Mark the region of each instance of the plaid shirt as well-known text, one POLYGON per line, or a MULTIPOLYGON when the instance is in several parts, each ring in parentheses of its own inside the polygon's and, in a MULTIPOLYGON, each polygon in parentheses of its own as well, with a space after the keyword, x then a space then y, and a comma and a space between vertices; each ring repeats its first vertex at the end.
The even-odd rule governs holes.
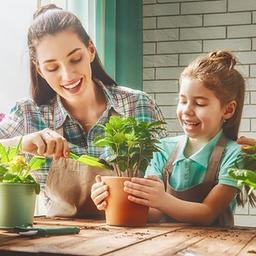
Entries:
MULTIPOLYGON (((37 106, 32 100, 25 100, 18 102, 9 115, 4 118, 0 124, 0 139, 9 138, 39 131, 48 128, 56 130, 62 130, 63 135, 69 143, 70 149, 73 152, 79 155, 86 154, 98 157, 102 154, 104 149, 96 146, 92 143, 95 137, 103 134, 103 129, 98 126, 98 124, 105 124, 113 113, 123 116, 133 116, 137 118, 137 120, 143 121, 164 120, 163 116, 159 108, 151 98, 145 93, 138 90, 134 90, 126 87, 114 86, 105 86, 99 81, 96 83, 103 88, 107 101, 107 108, 99 119, 91 128, 89 132, 85 132, 81 125, 74 119, 64 107, 59 96, 58 96, 48 105, 37 106)), ((39 175, 37 175, 40 183, 45 183, 46 178, 51 160, 49 159, 39 175)), ((167 134, 164 130, 158 137, 163 137, 167 136, 167 134)))

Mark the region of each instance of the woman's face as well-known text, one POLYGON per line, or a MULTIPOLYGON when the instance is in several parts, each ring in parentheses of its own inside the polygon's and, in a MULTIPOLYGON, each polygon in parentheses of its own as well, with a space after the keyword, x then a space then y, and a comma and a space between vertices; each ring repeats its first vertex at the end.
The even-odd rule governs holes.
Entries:
POLYGON ((233 101, 226 105, 222 107, 219 100, 215 95, 214 92, 208 89, 204 86, 202 82, 185 77, 181 79, 179 96, 179 100, 177 108, 177 115, 180 123, 186 135, 191 138, 204 140, 205 141, 209 141, 221 128, 224 120, 230 118, 233 114, 235 110, 236 105, 233 101))
POLYGON ((77 35, 77 34, 70 30, 66 30, 56 34, 44 36, 36 47, 37 59, 37 69, 39 73, 47 82, 54 91, 67 101, 77 100, 77 97, 81 97, 85 94, 89 87, 93 86, 91 66, 91 62, 94 60, 95 54, 95 48, 91 42, 87 48, 77 35))

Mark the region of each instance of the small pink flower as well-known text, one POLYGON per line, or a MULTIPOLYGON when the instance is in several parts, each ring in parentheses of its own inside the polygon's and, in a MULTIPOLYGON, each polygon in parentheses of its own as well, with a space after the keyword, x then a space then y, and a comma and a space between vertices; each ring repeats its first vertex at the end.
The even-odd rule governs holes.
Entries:
POLYGON ((5 114, 4 113, 0 113, 0 122, 5 116, 5 114))

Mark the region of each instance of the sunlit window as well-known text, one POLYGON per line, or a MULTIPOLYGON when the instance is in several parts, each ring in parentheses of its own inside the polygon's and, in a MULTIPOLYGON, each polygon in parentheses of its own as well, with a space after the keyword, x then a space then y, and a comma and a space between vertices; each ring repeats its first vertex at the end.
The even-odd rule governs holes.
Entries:
POLYGON ((13 0, 11 1, 5 1, 1 2, 0 15, 1 30, 0 45, 1 52, 0 65, 0 73, 1 71, 0 80, 0 112, 7 113, 17 100, 29 96, 29 82, 28 59, 28 51, 26 45, 27 29, 32 20, 32 13, 37 9, 37 2, 34 0, 19 1, 21 0, 13 0))

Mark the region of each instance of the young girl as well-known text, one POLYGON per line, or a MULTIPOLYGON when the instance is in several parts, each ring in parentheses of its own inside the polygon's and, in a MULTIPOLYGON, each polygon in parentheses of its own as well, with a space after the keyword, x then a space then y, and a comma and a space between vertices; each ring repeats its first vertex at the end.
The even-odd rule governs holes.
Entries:
MULTIPOLYGON (((151 221, 159 221, 163 216, 167 216, 178 221, 204 225, 215 224, 225 226, 233 226, 233 212, 235 205, 235 198, 238 192, 237 184, 228 176, 227 171, 234 163, 237 156, 240 152, 240 148, 236 143, 243 105, 245 86, 244 80, 240 73, 234 68, 236 61, 231 53, 222 50, 212 52, 207 56, 197 58, 181 73, 180 82, 179 100, 177 108, 177 116, 185 134, 184 136, 166 138, 161 140, 162 152, 155 153, 153 158, 146 171, 147 179, 139 178, 132 178, 131 182, 125 181, 124 190, 129 194, 128 198, 133 202, 151 207, 149 217, 151 221)), ((98 209, 104 209, 107 204, 105 200, 108 194, 107 187, 99 182, 92 186, 92 198, 98 209)))

